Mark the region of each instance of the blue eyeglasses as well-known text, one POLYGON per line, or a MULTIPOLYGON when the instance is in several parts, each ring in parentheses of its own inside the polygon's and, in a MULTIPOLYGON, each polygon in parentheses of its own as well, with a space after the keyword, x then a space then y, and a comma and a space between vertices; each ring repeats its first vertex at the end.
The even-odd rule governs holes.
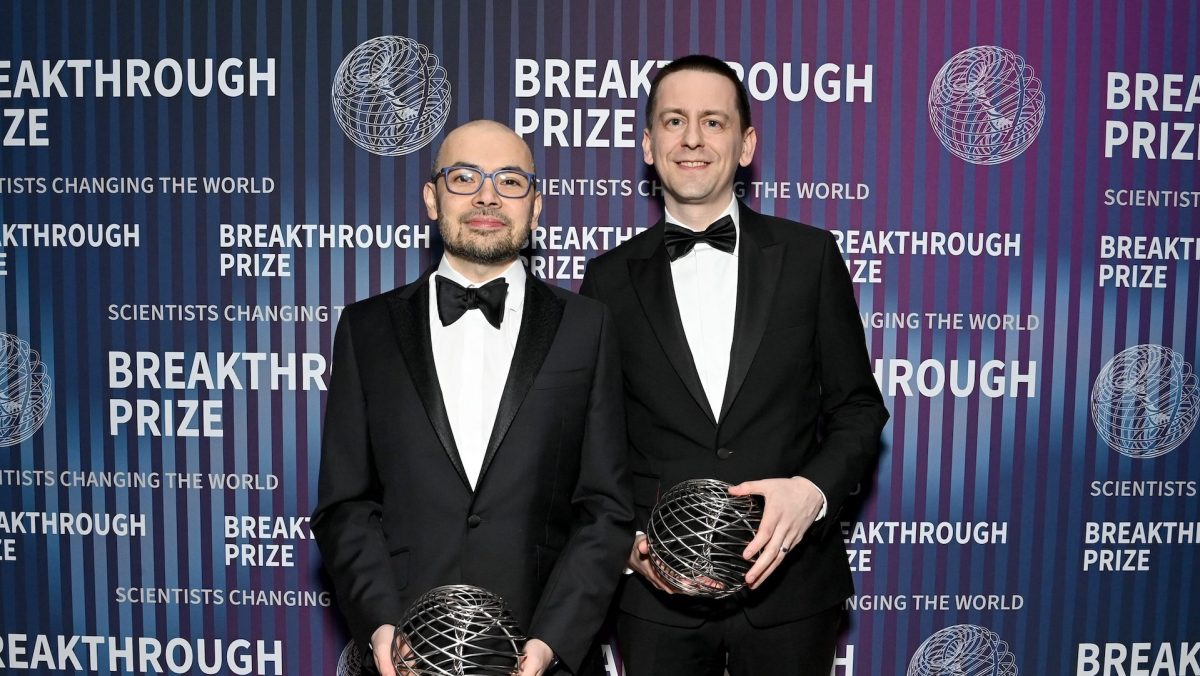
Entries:
POLYGON ((436 182, 439 177, 443 177, 447 188, 451 193, 462 195, 474 195, 480 191, 485 179, 491 178, 496 193, 505 198, 519 199, 528 195, 536 178, 534 174, 512 169, 504 169, 489 173, 473 167, 457 166, 449 166, 437 170, 431 178, 431 182, 436 182))

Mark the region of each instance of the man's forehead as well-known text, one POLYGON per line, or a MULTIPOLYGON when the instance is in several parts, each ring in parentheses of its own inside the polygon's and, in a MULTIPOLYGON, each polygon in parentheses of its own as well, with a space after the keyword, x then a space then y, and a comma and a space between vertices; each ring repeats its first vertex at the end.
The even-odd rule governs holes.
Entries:
POLYGON ((529 169, 532 165, 532 158, 530 150, 523 140, 510 130, 499 125, 477 125, 457 129, 449 135, 439 150, 438 158, 441 165, 456 164, 479 167, 485 169, 518 168, 529 169))
POLYGON ((669 112, 706 116, 712 114, 720 114, 732 119, 738 116, 737 90, 733 83, 720 74, 698 70, 684 70, 667 75, 660 81, 654 104, 653 116, 658 117, 669 112))
POLYGON ((706 71, 694 70, 685 70, 667 75, 659 84, 659 96, 672 95, 684 97, 677 103, 685 104, 700 101, 727 101, 732 104, 736 103, 737 94, 735 85, 722 75, 706 71))

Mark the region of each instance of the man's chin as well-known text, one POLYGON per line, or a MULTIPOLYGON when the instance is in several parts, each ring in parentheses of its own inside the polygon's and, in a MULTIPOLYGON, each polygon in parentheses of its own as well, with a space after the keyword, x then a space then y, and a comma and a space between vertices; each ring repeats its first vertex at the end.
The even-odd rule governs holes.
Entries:
POLYGON ((445 248, 447 252, 458 258, 477 265, 498 265, 510 263, 518 257, 520 250, 506 249, 482 249, 470 247, 445 248))
POLYGON ((668 184, 664 184, 664 188, 675 196, 676 201, 686 204, 702 204, 713 200, 716 192, 709 186, 701 186, 685 182, 681 182, 673 186, 668 184))

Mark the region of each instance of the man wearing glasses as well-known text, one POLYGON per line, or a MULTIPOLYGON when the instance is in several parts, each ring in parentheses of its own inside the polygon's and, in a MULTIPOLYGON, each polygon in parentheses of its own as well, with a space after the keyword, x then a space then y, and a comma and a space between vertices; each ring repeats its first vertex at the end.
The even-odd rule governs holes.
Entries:
POLYGON ((604 615, 632 539, 632 501, 625 459, 624 418, 616 336, 603 305, 534 279, 517 258, 542 210, 530 148, 508 128, 491 121, 474 121, 448 134, 422 193, 429 217, 437 222, 445 250, 440 263, 411 284, 346 307, 337 328, 325 419, 318 499, 311 525, 354 638, 371 651, 375 667, 386 676, 395 673, 390 660, 394 625, 417 596, 441 584, 473 584, 503 597, 528 635, 519 675, 578 671, 604 615))

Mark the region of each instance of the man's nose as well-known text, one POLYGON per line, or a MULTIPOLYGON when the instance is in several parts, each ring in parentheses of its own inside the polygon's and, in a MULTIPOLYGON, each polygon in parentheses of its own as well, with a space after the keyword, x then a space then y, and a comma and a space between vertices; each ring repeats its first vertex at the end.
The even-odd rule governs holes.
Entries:
POLYGON ((499 206, 500 202, 500 198, 495 188, 494 177, 484 177, 479 191, 475 194, 473 203, 478 206, 499 206))

